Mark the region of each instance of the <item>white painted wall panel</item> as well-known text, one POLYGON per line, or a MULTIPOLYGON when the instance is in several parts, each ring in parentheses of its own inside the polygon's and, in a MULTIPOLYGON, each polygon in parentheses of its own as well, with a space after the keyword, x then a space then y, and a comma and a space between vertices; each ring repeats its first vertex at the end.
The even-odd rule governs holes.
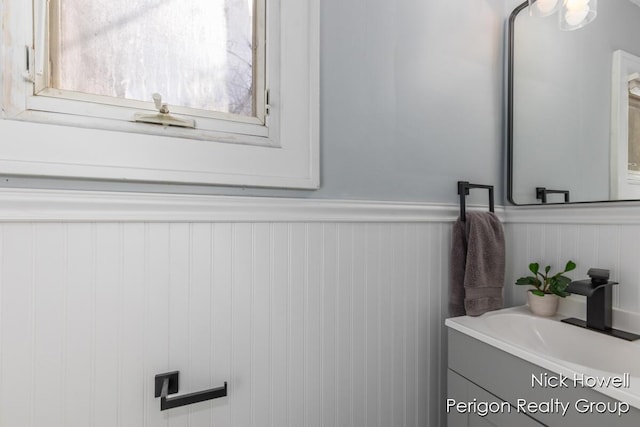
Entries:
MULTIPOLYGON (((144 323, 146 298, 145 288, 141 285, 145 279, 144 244, 145 232, 143 224, 122 224, 120 228, 122 247, 120 251, 121 255, 121 286, 120 315, 119 323, 121 332, 120 347, 117 352, 120 366, 120 374, 118 379, 119 389, 115 390, 119 397, 118 418, 119 426, 128 427, 144 426, 146 421, 145 414, 143 410, 146 400, 144 390, 149 381, 144 370, 146 358, 144 352, 144 332, 140 325, 144 323)), ((74 224, 69 224, 69 233, 80 226, 74 224)), ((70 401, 69 411, 78 411, 78 407, 74 408, 70 401)), ((62 425, 74 426, 73 422, 68 422, 62 425)), ((71 239, 68 239, 69 250, 71 250, 71 239)), ((72 265, 69 258, 69 265, 72 265)))
MULTIPOLYGON (((507 247, 507 270, 506 297, 511 304, 521 304, 525 302, 525 288, 517 287, 513 284, 517 278, 528 273, 528 264, 535 261, 545 264, 551 264, 553 269, 563 268, 567 260, 571 259, 577 263, 577 270, 567 275, 576 280, 587 278, 587 270, 592 267, 610 269, 611 279, 621 283, 614 287, 613 300, 614 307, 630 311, 640 312, 640 264, 637 259, 640 248, 640 226, 633 224, 618 224, 608 223, 598 224, 508 223, 506 227, 507 247)), ((584 297, 572 296, 571 298, 584 299, 584 297)))
POLYGON ((365 349, 366 355, 364 392, 366 409, 364 425, 378 425, 381 415, 382 376, 381 359, 381 348, 380 329, 382 325, 383 301, 381 294, 383 280, 381 270, 382 260, 381 245, 382 241, 380 225, 368 225, 367 240, 365 244, 366 259, 368 260, 365 278, 367 286, 367 291, 365 295, 366 315, 365 349))
MULTIPOLYGON (((226 380, 233 391, 233 379, 230 375, 230 368, 233 358, 231 347, 232 332, 230 326, 232 315, 232 297, 233 267, 232 241, 233 235, 232 224, 216 224, 213 228, 213 290, 211 302, 212 306, 212 320, 213 332, 211 354, 212 377, 210 386, 219 386, 226 380)), ((219 400, 211 402, 212 408, 211 425, 232 426, 230 406, 228 401, 219 400)))
POLYGON ((271 395, 274 383, 271 373, 270 355, 271 349, 271 258, 271 225, 262 223, 253 225, 253 234, 254 242, 252 251, 254 286, 251 303, 253 308, 253 345, 251 357, 252 380, 251 389, 251 419, 254 426, 259 419, 267 425, 270 420, 271 408, 269 396, 271 395))
MULTIPOLYGON (((144 224, 144 251, 141 255, 145 273, 143 282, 134 286, 143 286, 145 298, 144 307, 140 307, 144 313, 144 320, 142 325, 132 325, 127 327, 142 327, 143 343, 143 367, 144 379, 151 378, 156 374, 174 370, 169 364, 169 358, 174 351, 185 352, 191 352, 191 341, 189 347, 176 349, 170 345, 168 331, 170 319, 167 314, 170 308, 169 293, 169 262, 167 228, 167 224, 144 224)), ((167 424, 165 415, 158 411, 158 401, 154 399, 154 381, 145 380, 144 384, 145 408, 144 417, 146 425, 163 426, 167 424)), ((184 381, 183 386, 188 390, 193 381, 193 371, 191 363, 184 370, 184 381)), ((183 333, 190 335, 199 331, 191 329, 189 324, 183 324, 183 333)), ((185 275, 182 279, 188 282, 191 288, 192 283, 190 275, 185 275)), ((185 239, 190 236, 185 232, 185 239)), ((200 375, 207 375, 206 371, 200 375)))
POLYGON ((640 226, 621 226, 620 240, 619 245, 619 265, 629 269, 625 273, 620 275, 621 286, 618 290, 619 301, 617 301, 618 307, 625 310, 634 311, 640 311, 640 263, 638 259, 640 252, 640 226))
POLYGON ((270 345, 271 381, 271 392, 269 396, 271 403, 271 426, 288 426, 289 414, 288 404, 290 393, 289 387, 290 375, 287 368, 289 364, 289 349, 288 324, 290 317, 288 306, 290 283, 290 278, 288 266, 288 260, 290 255, 289 238, 289 224, 273 224, 272 264, 273 272, 272 283, 272 298, 270 302, 271 318, 271 341, 270 345))
MULTIPOLYGON (((190 263, 192 246, 189 238, 192 234, 192 224, 171 224, 168 228, 167 242, 168 240, 169 261, 168 265, 169 295, 170 305, 167 313, 168 327, 167 331, 169 344, 172 350, 169 355, 167 367, 159 373, 173 370, 177 367, 186 367, 181 369, 181 389, 189 389, 193 388, 191 361, 190 355, 192 332, 184 326, 190 324, 191 316, 190 304, 192 300, 191 289, 190 263)), ((189 425, 191 407, 176 408, 168 422, 168 426, 173 427, 189 425)), ((205 379, 209 382, 211 374, 207 368, 205 379)), ((207 302, 211 304, 211 297, 208 295, 207 302)), ((206 354, 212 353, 210 347, 206 354)))
POLYGON ((322 427, 323 414, 322 407, 323 373, 322 366, 323 334, 323 295, 324 279, 323 260, 324 224, 307 224, 306 264, 307 268, 306 289, 304 302, 306 331, 305 340, 305 372, 306 372, 304 389, 305 403, 305 427, 322 427))
POLYGON ((33 262, 34 238, 34 227, 27 223, 16 227, 2 227, 2 269, 1 273, 2 291, 2 393, 0 416, 1 425, 21 425, 27 427, 34 425, 35 411, 34 405, 35 375, 34 325, 35 309, 35 287, 33 262))
POLYGON ((0 427, 170 426, 296 427, 363 426, 439 426, 444 367, 442 319, 446 308, 449 223, 219 222, 181 223, 41 223, 3 223, 0 228, 0 427), (229 397, 162 412, 153 394, 155 374, 179 369, 182 393, 220 386, 228 380, 229 397))
MULTIPOLYGON (((61 419, 63 407, 61 394, 57 392, 56 384, 60 383, 64 377, 61 368, 63 361, 64 329, 60 327, 63 323, 65 313, 63 309, 64 305, 64 293, 59 291, 64 282, 65 254, 61 246, 64 234, 64 229, 58 225, 48 224, 41 224, 34 227, 35 235, 33 264, 41 267, 33 269, 34 279, 34 330, 33 334, 34 342, 33 374, 35 378, 34 406, 40 409, 34 413, 34 425, 46 425, 49 418, 61 419)), ((109 335, 105 333, 105 339, 110 339, 109 335)))
MULTIPOLYGON (((95 240, 93 246, 92 254, 95 260, 94 279, 95 287, 93 308, 95 317, 94 331, 95 357, 93 364, 95 382, 93 391, 94 425, 102 427, 117 425, 118 411, 118 394, 112 392, 119 389, 119 363, 117 355, 120 349, 120 335, 121 331, 120 312, 121 291, 120 274, 120 255, 121 251, 119 225, 115 224, 101 224, 94 227, 92 231, 95 240)), ((60 237, 52 239, 48 235, 38 247, 38 251, 47 245, 47 241, 62 241, 60 237)), ((54 226, 61 236, 64 227, 54 226)), ((51 382, 52 394, 55 394, 55 382, 51 382)), ((48 272, 52 269, 44 267, 43 271, 48 272)), ((59 323, 53 321, 55 330, 59 323)), ((57 372, 55 367, 51 367, 53 372, 57 372)), ((160 274, 164 273, 159 265, 160 274)), ((61 254, 65 253, 60 249, 61 254)), ((127 386, 126 382, 122 385, 127 386)))

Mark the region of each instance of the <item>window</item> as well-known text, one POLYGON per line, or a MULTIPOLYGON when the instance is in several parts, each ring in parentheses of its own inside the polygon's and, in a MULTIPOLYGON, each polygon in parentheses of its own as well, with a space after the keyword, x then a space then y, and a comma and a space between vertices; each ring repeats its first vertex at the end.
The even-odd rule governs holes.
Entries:
POLYGON ((610 180, 611 194, 611 199, 640 199, 640 175, 638 165, 638 132, 639 126, 637 122, 640 115, 640 99, 637 95, 640 75, 640 57, 634 55, 624 51, 618 50, 613 53, 611 109, 612 113, 611 132, 611 176, 610 180))
POLYGON ((318 0, 201 0, 179 1, 155 0, 113 0, 109 2, 89 2, 82 0, 5 0, 2 13, 8 15, 8 24, 2 36, 5 49, 2 77, 3 119, 0 128, 9 139, 0 143, 0 167, 9 173, 131 180, 308 188, 318 188, 318 0))
MULTIPOLYGON (((251 135, 265 135, 265 85, 264 0, 203 0, 181 1, 151 0, 114 0, 107 2, 89 2, 82 0, 51 0, 35 3, 43 10, 35 14, 34 68, 30 72, 34 85, 33 95, 28 102, 29 109, 73 113, 77 100, 119 107, 119 118, 156 123, 155 114, 139 114, 141 110, 155 108, 151 94, 159 93, 170 112, 190 116, 189 120, 173 121, 173 125, 211 130, 232 126, 236 132, 251 135), (56 98, 53 102, 45 97, 56 98)), ((103 118, 108 112, 95 109, 82 114, 103 118)))

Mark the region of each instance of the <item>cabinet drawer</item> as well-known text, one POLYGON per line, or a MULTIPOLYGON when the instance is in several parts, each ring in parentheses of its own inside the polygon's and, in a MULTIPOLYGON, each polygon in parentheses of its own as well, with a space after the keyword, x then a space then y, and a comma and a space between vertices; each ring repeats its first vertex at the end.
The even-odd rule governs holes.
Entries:
POLYGON ((476 407, 471 406, 460 411, 448 406, 448 427, 484 427, 488 426, 503 427, 540 427, 544 425, 526 415, 518 412, 515 407, 488 392, 449 369, 448 374, 448 401, 453 398, 456 402, 469 403, 475 402, 481 404, 476 407), (485 404, 490 402, 492 404, 485 408, 485 404))

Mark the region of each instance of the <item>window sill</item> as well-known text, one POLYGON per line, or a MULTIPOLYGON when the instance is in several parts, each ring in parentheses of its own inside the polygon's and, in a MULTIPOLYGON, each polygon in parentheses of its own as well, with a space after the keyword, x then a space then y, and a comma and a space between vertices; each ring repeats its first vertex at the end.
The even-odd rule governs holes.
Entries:
POLYGON ((309 144, 283 144, 281 148, 208 141, 81 127, 75 127, 14 120, 0 120, 0 132, 3 136, 0 146, 0 170, 7 175, 76 178, 141 182, 198 184, 311 189, 317 189, 319 184, 318 161, 318 139, 309 131, 309 144))

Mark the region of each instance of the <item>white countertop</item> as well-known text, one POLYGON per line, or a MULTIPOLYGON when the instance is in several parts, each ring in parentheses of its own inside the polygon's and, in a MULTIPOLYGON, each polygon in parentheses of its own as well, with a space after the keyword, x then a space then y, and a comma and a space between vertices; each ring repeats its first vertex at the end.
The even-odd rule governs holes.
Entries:
MULTIPOLYGON (((584 309, 584 305, 567 302, 564 306, 564 313, 549 318, 534 316, 525 305, 491 312, 477 317, 464 316, 446 319, 446 326, 557 374, 561 374, 573 379, 576 374, 604 380, 624 376, 629 377, 629 385, 624 387, 604 386, 594 386, 593 389, 611 398, 625 402, 634 407, 640 409, 640 340, 631 342, 560 322, 560 318, 577 317, 574 312, 584 309)), ((615 311, 614 316, 614 327, 626 330, 630 332, 640 333, 640 316, 634 313, 615 311)))

